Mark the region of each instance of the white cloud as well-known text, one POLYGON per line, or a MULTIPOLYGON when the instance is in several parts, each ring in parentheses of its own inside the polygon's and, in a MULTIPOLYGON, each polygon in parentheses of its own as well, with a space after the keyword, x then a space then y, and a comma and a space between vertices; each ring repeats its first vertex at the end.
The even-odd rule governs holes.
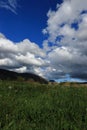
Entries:
POLYGON ((74 37, 75 33, 75 30, 70 27, 69 25, 66 25, 60 29, 60 35, 71 37, 74 37))
POLYGON ((0 34, 0 38, 5 38, 5 37, 1 32, 0 34))
POLYGON ((72 77, 76 78, 87 79, 87 12, 86 14, 87 8, 87 0, 64 0, 62 4, 58 5, 56 11, 50 10, 49 11, 47 14, 48 18, 47 22, 47 26, 44 30, 43 28, 43 33, 48 35, 48 39, 45 40, 44 45, 48 52, 48 59, 50 62, 50 68, 49 66, 46 70, 46 74, 47 72, 49 73, 48 77, 53 78, 61 78, 68 74, 72 77), (51 43, 54 45, 49 46, 50 44, 51 43), (52 71, 55 70, 57 71, 52 71))
POLYGON ((28 51, 26 55, 22 55, 22 54, 16 56, 16 60, 23 64, 29 65, 33 65, 40 66, 44 65, 44 61, 39 57, 40 58, 36 58, 34 54, 32 54, 29 52, 28 51))
POLYGON ((87 41, 87 14, 85 14, 81 16, 82 21, 80 22, 79 27, 77 34, 78 39, 82 40, 80 41, 85 41, 83 40, 87 41))
POLYGON ((39 46, 35 43, 32 42, 28 39, 24 39, 26 40, 21 41, 23 42, 17 43, 18 50, 21 50, 19 51, 25 54, 27 50, 28 53, 28 51, 36 55, 37 56, 41 55, 39 56, 44 57, 45 57, 45 54, 43 50, 39 48, 39 46))
POLYGON ((77 0, 67 0, 63 2, 56 11, 49 10, 48 14, 47 15, 48 17, 47 26, 48 24, 47 28, 43 29, 43 33, 49 33, 50 37, 49 36, 50 41, 54 42, 60 32, 61 27, 64 23, 66 27, 67 23, 69 25, 76 21, 78 22, 80 18, 80 14, 83 10, 87 10, 87 0, 82 0, 84 1, 79 0, 75 1, 77 0))
POLYGON ((27 72, 27 67, 26 66, 22 66, 22 67, 14 69, 14 71, 21 73, 26 72, 27 72))
POLYGON ((2 34, 0 34, 1 35, 0 38, 0 68, 4 68, 9 69, 20 72, 30 72, 38 74, 42 75, 41 74, 40 69, 41 71, 40 67, 43 67, 47 65, 47 63, 44 59, 46 56, 45 51, 44 53, 43 49, 39 48, 40 47, 36 44, 27 39, 23 40, 22 42, 16 43, 13 42, 8 39, 2 34))
POLYGON ((17 0, 1 0, 0 3, 0 8, 3 8, 9 10, 14 13, 17 14, 17 10, 16 12, 18 5, 17 0))
POLYGON ((0 52, 6 52, 4 53, 9 52, 11 52, 16 53, 18 50, 17 46, 14 44, 13 43, 13 42, 3 37, 1 37, 0 40, 0 52))
MULTIPOLYGON (((24 39, 24 40, 18 43, 15 43, 8 39, 2 34, 0 32, 0 68, 6 68, 20 72, 31 72, 50 79, 57 79, 66 77, 67 74, 69 74, 71 78, 87 79, 87 12, 86 14, 87 6, 87 0, 64 0, 62 4, 58 5, 57 4, 57 9, 54 11, 50 10, 47 14, 48 18, 47 22, 47 26, 44 30, 43 28, 43 33, 48 35, 48 38, 43 41, 43 48, 41 49, 37 44, 32 42, 28 39, 24 39)), ((13 6, 11 2, 13 1, 9 1, 9 2, 12 8, 13 6)))
POLYGON ((9 5, 13 7, 15 10, 17 6, 17 0, 8 0, 9 5))

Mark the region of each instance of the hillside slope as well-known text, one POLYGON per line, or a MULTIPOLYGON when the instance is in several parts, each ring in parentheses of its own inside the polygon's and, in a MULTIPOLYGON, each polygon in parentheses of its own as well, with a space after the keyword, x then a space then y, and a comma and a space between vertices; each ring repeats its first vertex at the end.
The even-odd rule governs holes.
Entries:
POLYGON ((45 83, 45 84, 49 82, 45 79, 37 75, 30 73, 19 73, 7 70, 1 69, 0 70, 0 79, 3 80, 19 80, 32 81, 41 83, 45 83))

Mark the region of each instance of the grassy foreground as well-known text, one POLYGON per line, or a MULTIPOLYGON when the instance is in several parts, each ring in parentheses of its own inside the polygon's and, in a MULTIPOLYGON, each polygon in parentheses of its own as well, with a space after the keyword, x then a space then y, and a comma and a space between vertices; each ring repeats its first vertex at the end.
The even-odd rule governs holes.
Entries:
POLYGON ((87 88, 83 86, 84 87, 77 87, 71 86, 66 87, 58 85, 54 86, 53 85, 49 85, 31 84, 22 82, 10 82, 0 81, 0 130, 87 130, 87 88))

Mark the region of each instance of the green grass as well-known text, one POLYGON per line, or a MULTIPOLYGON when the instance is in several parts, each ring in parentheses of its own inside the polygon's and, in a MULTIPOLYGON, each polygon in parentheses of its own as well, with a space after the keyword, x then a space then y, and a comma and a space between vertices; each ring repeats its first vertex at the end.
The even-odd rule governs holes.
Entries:
POLYGON ((78 87, 70 86, 72 87, 67 87, 56 85, 49 85, 31 84, 22 82, 0 81, 0 130, 87 130, 87 88, 85 87, 78 87))

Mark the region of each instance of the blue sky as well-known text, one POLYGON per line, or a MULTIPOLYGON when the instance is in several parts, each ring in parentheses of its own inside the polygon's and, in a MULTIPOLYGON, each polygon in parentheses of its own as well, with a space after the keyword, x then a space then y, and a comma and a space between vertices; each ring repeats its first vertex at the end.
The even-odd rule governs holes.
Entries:
POLYGON ((44 1, 38 0, 19 0, 17 4, 18 4, 15 10, 16 13, 15 13, 10 10, 5 9, 7 8, 1 8, 0 11, 0 18, 1 16, 0 25, 0 31, 5 34, 5 36, 11 40, 14 40, 12 41, 17 42, 21 41, 26 38, 29 38, 30 40, 35 42, 41 46, 42 46, 42 43, 45 37, 42 33, 42 29, 46 27, 47 16, 46 15, 48 11, 51 7, 53 9, 55 8, 57 3, 61 3, 61 1, 55 0, 42 0, 44 1))
POLYGON ((40 1, 42 0, 0 0, 0 68, 8 69, 11 70, 19 72, 30 72, 44 77, 48 79, 54 79, 57 81, 63 81, 67 79, 68 80, 87 81, 87 0, 46 0, 40 1), (69 75, 68 77, 66 76, 69 75))

